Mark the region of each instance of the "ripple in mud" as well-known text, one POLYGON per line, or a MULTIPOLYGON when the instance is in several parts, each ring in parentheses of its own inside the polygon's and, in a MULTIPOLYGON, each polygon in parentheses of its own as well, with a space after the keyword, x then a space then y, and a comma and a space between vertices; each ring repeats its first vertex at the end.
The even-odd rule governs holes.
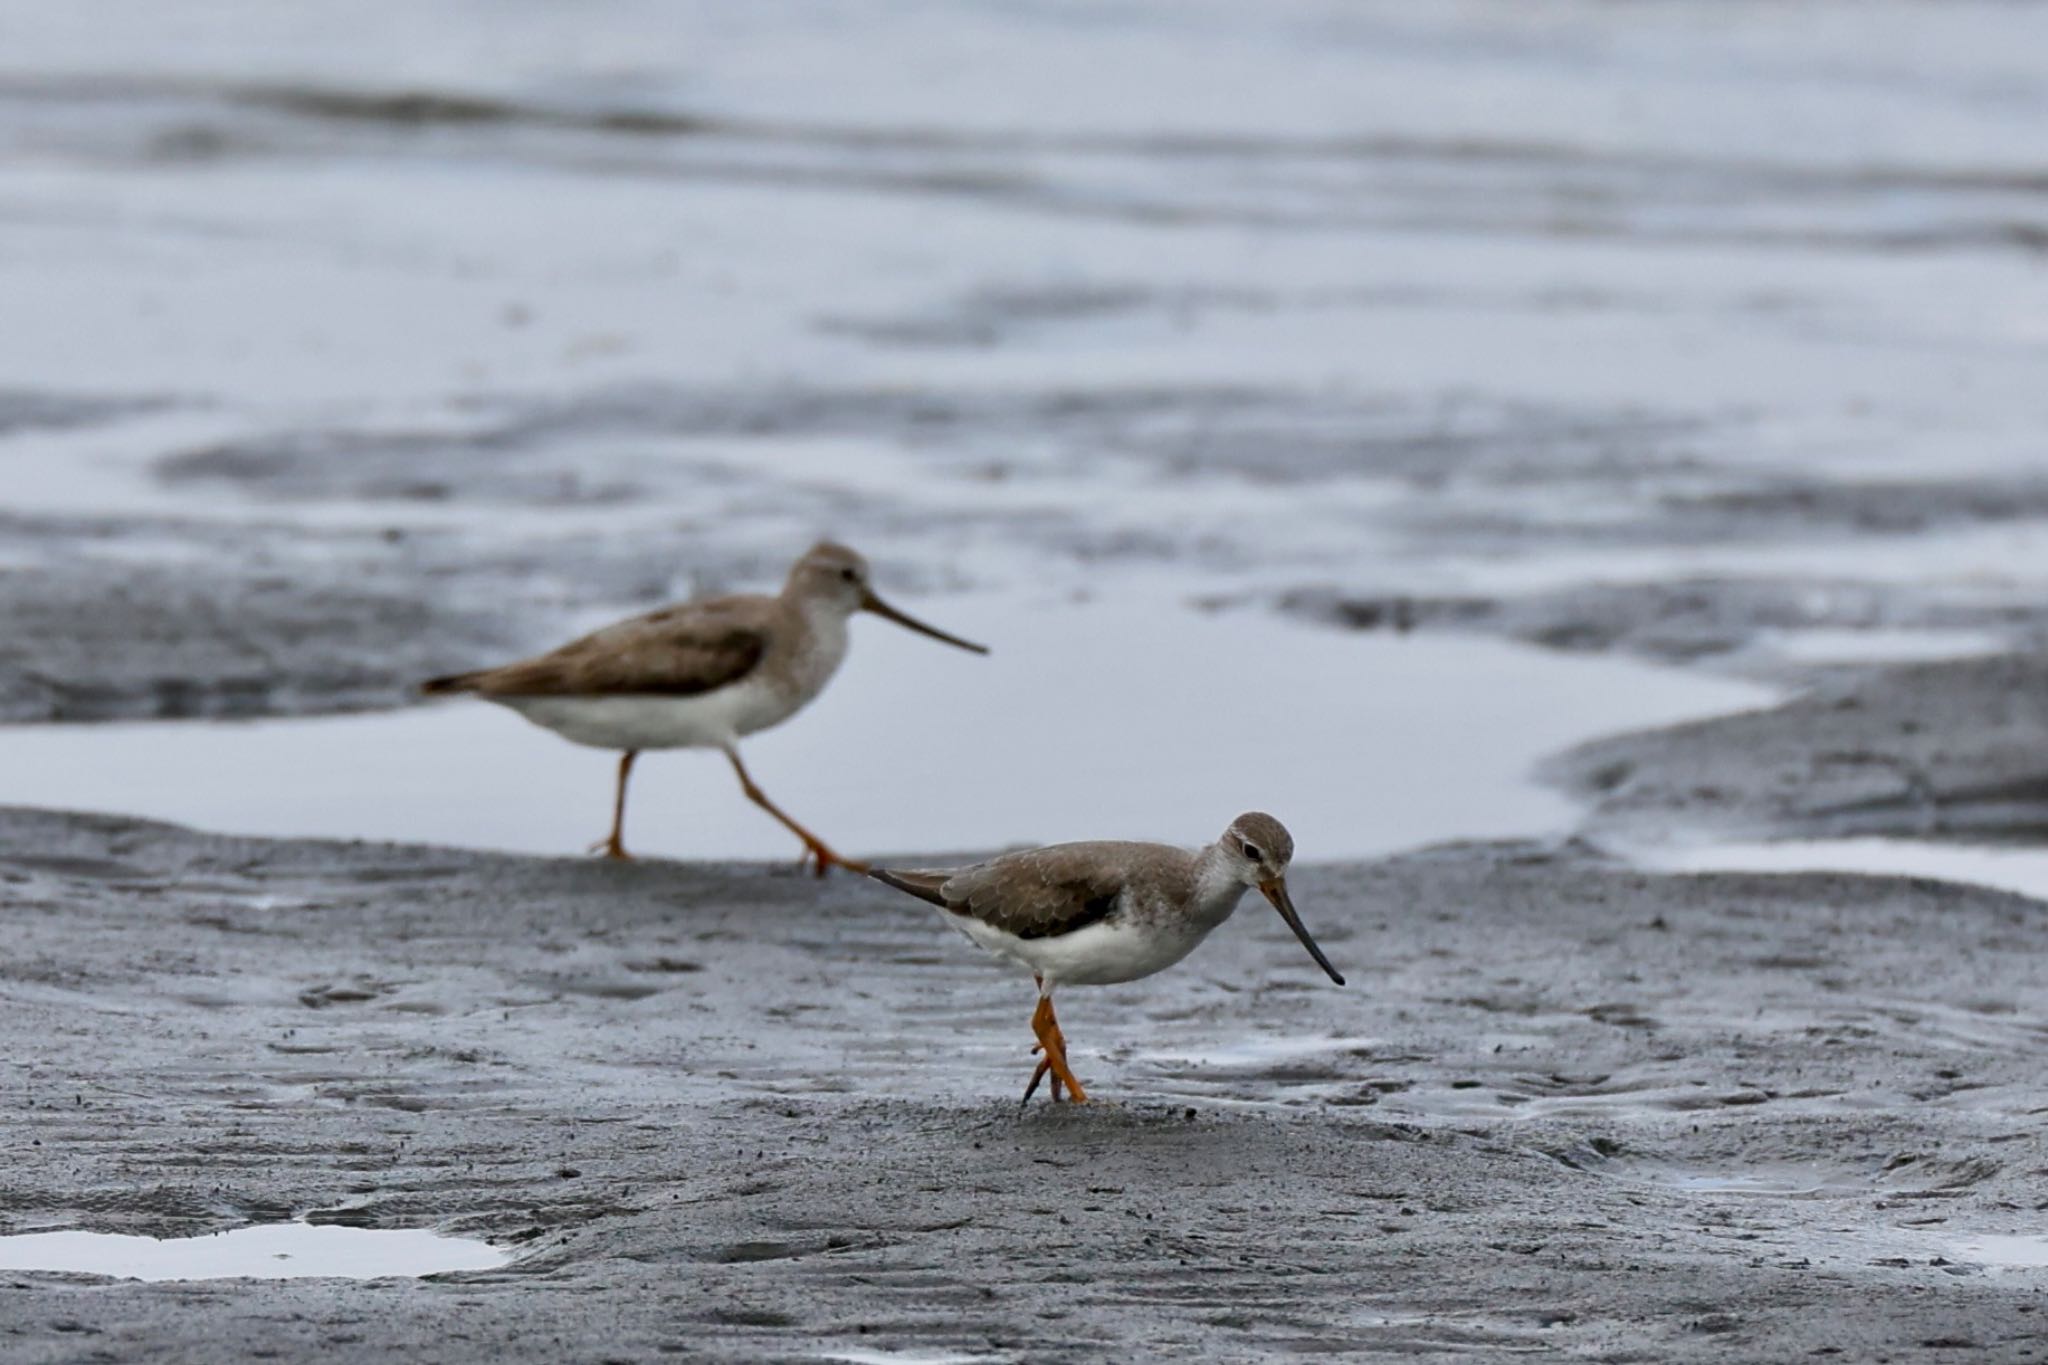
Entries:
POLYGON ((1374 1103, 1381 1092, 1404 1088, 1404 1081, 1376 1081, 1365 1075, 1373 1057, 1373 1038, 1341 1037, 1310 1039, 1268 1037, 1248 1040, 1201 1051, 1149 1051, 1138 1056, 1155 1069, 1164 1092, 1216 1094, 1243 1099, 1325 1098, 1334 1103, 1365 1104, 1374 1103))
POLYGON ((1901 1205, 1952 1198, 1999 1175, 1998 1163, 1979 1158, 1944 1160, 1920 1153, 1900 1153, 1887 1158, 1806 1157, 1796 1149, 1792 1155, 1727 1149, 1640 1152, 1611 1139, 1597 1138, 1546 1154, 1563 1166, 1627 1185, 1688 1196, 1812 1200, 1850 1199, 1875 1195, 1901 1205))
POLYGON ((998 1356, 936 1351, 899 1351, 864 1348, 851 1348, 823 1353, 817 1358, 827 1361, 845 1362, 849 1365, 967 1365, 1003 1358, 998 1356))
MULTIPOLYGON (((1568 1075, 1557 1073, 1504 1072, 1482 1067, 1463 1075, 1437 1076, 1403 1087, 1397 1105, 1401 1113, 1432 1121, 1514 1118, 1520 1120, 1581 1119, 1630 1121, 1753 1106, 1783 1100, 1825 1098, 1819 1092, 1781 1096, 1736 1083, 1717 1083, 1679 1065, 1658 1062, 1605 1074, 1568 1075)), ((1505 1034, 1498 1041, 1507 1046, 1534 1046, 1538 1039, 1505 1034)))
POLYGON ((1715 1196, 1753 1196, 1787 1198, 1834 1198, 1851 1197, 1871 1192, 1877 1184, 1869 1172, 1817 1162, 1780 1161, 1746 1166, 1711 1167, 1617 1158, 1581 1167, 1610 1178, 1661 1188, 1685 1194, 1715 1196))

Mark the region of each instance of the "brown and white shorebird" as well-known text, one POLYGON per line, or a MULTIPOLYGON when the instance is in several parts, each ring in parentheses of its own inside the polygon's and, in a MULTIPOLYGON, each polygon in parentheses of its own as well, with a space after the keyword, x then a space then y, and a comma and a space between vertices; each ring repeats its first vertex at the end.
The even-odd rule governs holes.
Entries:
POLYGON ((1333 982, 1345 984, 1299 919, 1284 879, 1294 850, 1291 834, 1271 815, 1255 812, 1239 815, 1218 840, 1199 850, 1142 842, 1076 842, 1011 853, 983 863, 949 869, 911 870, 869 869, 869 876, 939 907, 951 923, 982 948, 1031 970, 1040 991, 1032 1026, 1042 1057, 1023 1096, 1026 1102, 1049 1072, 1054 1101, 1065 1087, 1074 1103, 1086 1103, 1086 1093, 1071 1072, 1051 999, 1057 985, 1119 984, 1154 974, 1180 961, 1233 913, 1246 889, 1259 889, 1333 982))
POLYGON ((795 562, 779 595, 728 596, 681 603, 621 621, 528 660, 428 680, 421 689, 428 694, 467 693, 491 700, 576 743, 620 752, 611 832, 592 849, 615 859, 628 858, 622 835, 628 778, 639 752, 652 749, 715 748, 725 753, 747 796, 799 837, 819 876, 835 865, 863 872, 866 865, 842 857, 773 803, 752 780, 737 751, 739 738, 782 723, 818 696, 847 655, 849 619, 859 611, 871 612, 952 646, 986 655, 987 649, 915 620, 875 595, 865 558, 845 546, 821 541, 795 562))

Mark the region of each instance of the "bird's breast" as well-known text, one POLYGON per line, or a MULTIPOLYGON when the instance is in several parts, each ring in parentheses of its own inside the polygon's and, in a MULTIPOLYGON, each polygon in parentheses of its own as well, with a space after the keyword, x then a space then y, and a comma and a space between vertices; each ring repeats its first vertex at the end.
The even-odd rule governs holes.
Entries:
POLYGON ((748 697, 740 732, 749 733, 780 723, 813 701, 825 688, 844 660, 849 640, 844 619, 815 616, 789 635, 786 643, 773 651, 760 670, 759 687, 748 697))
POLYGON ((709 693, 681 697, 641 694, 581 697, 573 696, 504 697, 494 699, 533 722, 579 744, 616 751, 720 746, 743 732, 754 698, 744 681, 709 693))

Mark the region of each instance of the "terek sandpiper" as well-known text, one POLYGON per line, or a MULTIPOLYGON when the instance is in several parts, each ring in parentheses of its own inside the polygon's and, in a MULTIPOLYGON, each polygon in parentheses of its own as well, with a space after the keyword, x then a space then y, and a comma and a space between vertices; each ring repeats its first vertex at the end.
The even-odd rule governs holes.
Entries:
POLYGON ((1040 995, 1031 1023, 1042 1057, 1023 1096, 1026 1102, 1049 1071, 1055 1101, 1064 1086, 1076 1104, 1088 1098, 1067 1064, 1065 1041, 1053 1013, 1052 994, 1059 984, 1113 984, 1146 977, 1178 962, 1232 914, 1246 889, 1258 888, 1333 982, 1345 984, 1299 919, 1284 878, 1293 853, 1293 838, 1276 818, 1254 811, 1238 816, 1217 841, 1199 850, 1142 842, 1077 842, 1021 851, 959 868, 905 871, 870 869, 869 876, 941 908, 953 924, 978 945, 1033 972, 1040 995))
POLYGON ((752 780, 737 751, 738 738, 781 723, 817 697, 846 657, 850 616, 866 610, 950 645, 986 655, 987 649, 922 623, 884 602, 870 587, 870 567, 858 552, 822 541, 796 561, 779 595, 736 595, 677 604, 616 623, 539 656, 501 666, 432 679, 422 686, 426 694, 471 693, 500 704, 576 743, 620 752, 611 832, 592 849, 624 860, 622 833, 628 777, 642 749, 717 748, 728 758, 746 795, 798 836, 821 877, 833 864, 864 872, 865 865, 841 857, 772 802, 752 780))

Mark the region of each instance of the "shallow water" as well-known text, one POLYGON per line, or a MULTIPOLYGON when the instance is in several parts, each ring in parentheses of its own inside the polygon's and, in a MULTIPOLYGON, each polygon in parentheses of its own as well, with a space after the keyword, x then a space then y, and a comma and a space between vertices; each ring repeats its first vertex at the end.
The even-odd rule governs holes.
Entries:
POLYGON ((2010 646, 2008 640, 1990 631, 1879 629, 1812 629, 1796 631, 1761 631, 1750 649, 1761 658, 1799 664, 1865 663, 1912 663, 1999 653, 2010 646))
MULTIPOLYGON (((979 659, 863 618, 848 663, 812 710, 742 745, 755 780, 791 813, 844 850, 955 850, 1081 837, 1148 837, 1201 843, 1243 809, 1268 808, 1291 825, 1304 860, 1370 855, 1441 840, 1556 834, 1571 827, 1576 807, 1529 776, 1543 755, 1615 728, 1663 723, 1757 703, 1771 695, 1759 687, 1625 661, 1563 656, 1481 638, 1369 636, 1328 631, 1248 612, 1203 615, 1170 603, 1035 606, 961 596, 915 606, 918 614, 994 647, 979 659)), ((571 745, 489 704, 462 700, 383 715, 253 723, 158 723, 0 729, 0 802, 127 813, 233 833, 409 840, 544 853, 574 853, 605 832, 614 762, 607 753, 571 745)), ((793 840, 744 799, 720 756, 689 752, 645 756, 634 774, 627 844, 650 855, 763 858, 794 856, 793 840)))
POLYGON ((2027 1270, 2048 1270, 2048 1234, 1979 1234, 1954 1242, 1952 1254, 1956 1257, 1998 1269, 2027 1270))
POLYGON ((325 1277, 359 1279, 436 1274, 449 1271, 494 1269, 508 1262, 512 1256, 483 1242, 442 1236, 425 1230, 397 1230, 291 1223, 242 1228, 203 1236, 166 1239, 75 1230, 31 1233, 0 1237, 0 1269, 77 1273, 156 1282, 232 1278, 283 1279, 325 1277))
POLYGON ((1826 840, 1794 840, 1635 847, 1628 855, 1640 864, 1662 871, 1691 872, 1747 871, 1768 872, 1842 872, 1926 878, 1986 886, 2048 901, 2048 849, 1870 837, 1826 840))

